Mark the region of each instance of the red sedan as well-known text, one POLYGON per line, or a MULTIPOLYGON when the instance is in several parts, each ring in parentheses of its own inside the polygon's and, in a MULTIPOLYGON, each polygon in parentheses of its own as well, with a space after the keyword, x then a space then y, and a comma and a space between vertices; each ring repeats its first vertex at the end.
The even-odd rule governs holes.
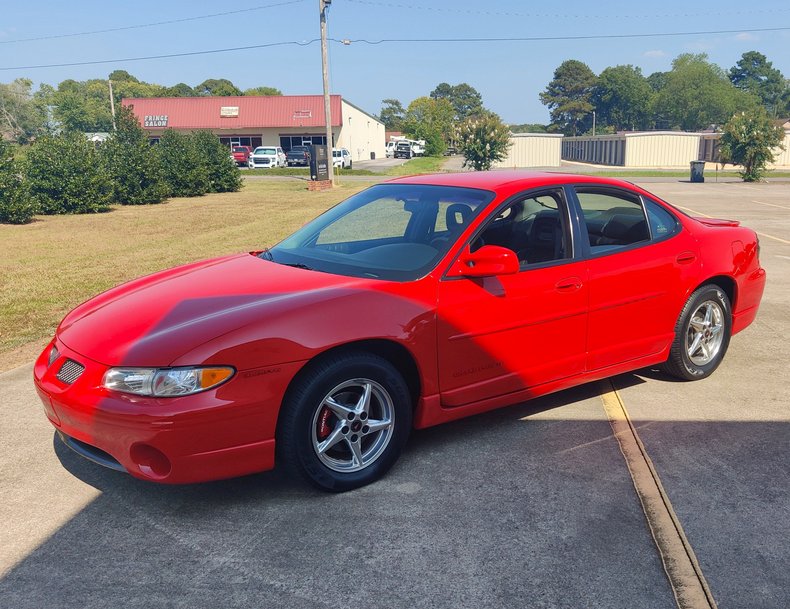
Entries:
POLYGON ((504 171, 411 177, 376 185, 337 205, 271 249, 194 263, 135 280, 95 297, 68 314, 35 365, 35 384, 61 440, 86 458, 143 479, 169 483, 204 481, 271 469, 277 460, 322 489, 342 492, 381 477, 395 462, 412 428, 425 428, 601 378, 657 364, 676 377, 691 380, 708 377, 722 361, 732 335, 747 327, 756 317, 765 282, 756 234, 733 221, 691 218, 637 186, 615 180, 582 176, 504 171))

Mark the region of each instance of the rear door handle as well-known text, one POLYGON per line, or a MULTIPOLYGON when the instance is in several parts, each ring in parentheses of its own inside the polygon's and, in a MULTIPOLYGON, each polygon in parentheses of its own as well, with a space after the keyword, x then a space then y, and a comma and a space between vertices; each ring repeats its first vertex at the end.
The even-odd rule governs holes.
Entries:
POLYGON ((690 264, 696 260, 696 256, 692 251, 687 251, 679 254, 676 259, 677 263, 682 264, 690 264))
POLYGON ((575 291, 581 289, 583 284, 581 279, 577 277, 570 277, 559 280, 555 285, 555 289, 560 292, 570 292, 575 291))

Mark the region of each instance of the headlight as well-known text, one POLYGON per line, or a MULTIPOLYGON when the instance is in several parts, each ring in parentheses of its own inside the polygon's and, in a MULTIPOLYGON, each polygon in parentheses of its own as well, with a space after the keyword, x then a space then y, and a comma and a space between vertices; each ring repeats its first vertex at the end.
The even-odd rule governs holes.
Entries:
POLYGON ((153 397, 175 397, 188 395, 208 390, 221 384, 231 378, 235 372, 233 368, 227 367, 181 367, 160 369, 154 368, 112 368, 104 375, 103 386, 107 389, 115 391, 153 397))
POLYGON ((57 347, 53 345, 49 353, 48 358, 48 367, 50 367, 57 359, 59 355, 59 353, 57 347))

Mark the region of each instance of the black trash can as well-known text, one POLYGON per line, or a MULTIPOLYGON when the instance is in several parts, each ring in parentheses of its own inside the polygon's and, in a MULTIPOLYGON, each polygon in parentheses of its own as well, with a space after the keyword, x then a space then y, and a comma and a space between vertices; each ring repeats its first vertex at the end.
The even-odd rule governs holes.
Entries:
POLYGON ((704 171, 705 161, 690 161, 690 181, 693 183, 704 183, 704 171))
POLYGON ((370 152, 370 160, 375 160, 376 157, 375 152, 370 152))

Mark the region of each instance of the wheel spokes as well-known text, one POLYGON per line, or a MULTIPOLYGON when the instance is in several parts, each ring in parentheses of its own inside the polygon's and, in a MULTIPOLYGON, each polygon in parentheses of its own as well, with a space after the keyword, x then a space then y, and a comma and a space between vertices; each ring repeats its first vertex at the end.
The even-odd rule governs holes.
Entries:
POLYGON ((342 431, 343 426, 340 422, 335 428, 333 432, 323 441, 317 446, 318 452, 322 454, 331 448, 344 439, 344 435, 342 431))
POLYGON ((369 430, 364 434, 366 435, 390 428, 392 426, 392 422, 389 418, 385 420, 368 420, 366 426, 369 430))
POLYGON ((364 412, 365 413, 369 412, 371 398, 372 388, 371 383, 365 383, 364 385, 362 394, 357 402, 356 411, 357 414, 364 412))
POLYGON ((329 396, 324 400, 323 405, 330 409, 339 419, 344 420, 349 418, 349 416, 354 414, 354 409, 350 408, 339 403, 333 398, 333 397, 329 396))

